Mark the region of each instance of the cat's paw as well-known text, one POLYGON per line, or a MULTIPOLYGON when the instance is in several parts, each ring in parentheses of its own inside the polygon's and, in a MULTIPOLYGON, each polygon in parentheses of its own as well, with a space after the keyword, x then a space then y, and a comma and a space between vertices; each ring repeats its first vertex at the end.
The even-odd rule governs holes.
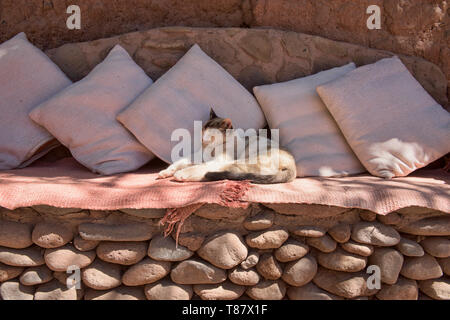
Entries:
POLYGON ((159 172, 158 175, 158 179, 163 179, 171 177, 174 175, 175 171, 174 170, 173 171, 170 167, 166 169, 159 172))
POLYGON ((200 174, 191 168, 187 168, 176 172, 173 176, 175 181, 185 182, 189 181, 193 182, 198 181, 200 181, 204 178, 200 174))

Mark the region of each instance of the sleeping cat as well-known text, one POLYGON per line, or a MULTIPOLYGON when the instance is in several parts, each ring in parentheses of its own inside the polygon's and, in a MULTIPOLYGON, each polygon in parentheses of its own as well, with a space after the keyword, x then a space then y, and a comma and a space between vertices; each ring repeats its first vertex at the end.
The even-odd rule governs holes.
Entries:
POLYGON ((289 152, 281 149, 271 140, 261 136, 255 136, 250 138, 237 134, 238 130, 234 130, 230 119, 219 118, 211 111, 211 119, 204 124, 202 132, 202 150, 210 150, 212 158, 200 164, 193 164, 190 158, 184 158, 174 163, 159 173, 159 178, 167 178, 173 176, 176 181, 203 181, 232 180, 247 180, 253 183, 262 184, 270 184, 290 182, 296 178, 296 166, 294 158, 289 152), (226 149, 228 143, 234 140, 236 147, 226 149), (267 146, 266 152, 260 152, 259 146, 267 146))

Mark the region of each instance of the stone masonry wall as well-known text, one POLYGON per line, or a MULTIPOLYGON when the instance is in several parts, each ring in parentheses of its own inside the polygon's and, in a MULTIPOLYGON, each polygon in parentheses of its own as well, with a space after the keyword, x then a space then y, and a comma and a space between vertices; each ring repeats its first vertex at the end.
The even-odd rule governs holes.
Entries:
POLYGON ((106 299, 110 300, 205 299, 262 299, 266 300, 289 299, 297 300, 318 299, 332 300, 353 299, 450 299, 450 215, 421 208, 403 209, 385 216, 379 216, 369 211, 312 205, 269 205, 252 204, 248 209, 230 209, 213 205, 204 205, 187 220, 181 231, 178 248, 173 237, 163 237, 159 222, 165 210, 142 210, 100 211, 73 209, 60 209, 42 206, 13 210, 0 209, 0 297, 4 299, 45 300, 106 299), (81 269, 80 289, 66 287, 67 269, 74 264, 81 269), (381 289, 369 289, 367 267, 377 265, 381 271, 381 289))
POLYGON ((32 41, 42 48, 52 48, 68 43, 98 39, 128 32, 164 26, 223 27, 271 27, 317 35, 331 39, 343 41, 402 54, 420 56, 440 66, 450 83, 450 59, 449 2, 445 0, 314 0, 152 0, 74 0, 69 2, 62 0, 1 0, 0 5, 0 43, 22 31, 26 31, 32 41), (78 4, 82 12, 82 29, 73 31, 66 29, 67 9, 68 4, 78 4), (368 30, 366 26, 367 15, 366 10, 368 6, 374 4, 379 5, 382 12, 382 30, 368 30))

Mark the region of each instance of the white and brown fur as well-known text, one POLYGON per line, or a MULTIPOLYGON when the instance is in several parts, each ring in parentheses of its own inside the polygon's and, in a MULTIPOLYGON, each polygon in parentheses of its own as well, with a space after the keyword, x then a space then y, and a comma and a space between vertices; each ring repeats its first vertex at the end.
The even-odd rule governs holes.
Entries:
MULTIPOLYGON (((253 183, 262 184, 272 184, 289 182, 295 179, 296 175, 296 166, 294 158, 288 151, 272 146, 271 140, 258 136, 258 144, 261 139, 265 139, 268 146, 267 152, 264 154, 249 155, 249 143, 246 139, 244 149, 240 151, 235 150, 234 155, 230 155, 224 152, 210 161, 204 162, 200 164, 193 164, 190 158, 184 158, 174 163, 164 170, 159 173, 159 178, 167 178, 172 177, 177 181, 205 181, 230 180, 247 180, 253 183), (245 161, 235 161, 240 157, 245 157, 245 161), (251 159, 254 161, 248 161, 251 156, 256 157, 251 159)), ((217 118, 212 111, 211 119, 204 124, 202 140, 203 148, 210 147, 220 147, 220 145, 216 146, 210 130, 215 129, 220 131, 223 136, 223 148, 225 149, 226 139, 231 137, 233 127, 230 119, 217 118)))

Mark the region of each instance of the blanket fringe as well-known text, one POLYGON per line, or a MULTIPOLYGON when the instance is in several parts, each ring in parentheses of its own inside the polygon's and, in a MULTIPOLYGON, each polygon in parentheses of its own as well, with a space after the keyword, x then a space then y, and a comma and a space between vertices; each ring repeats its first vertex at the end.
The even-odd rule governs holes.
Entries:
MULTIPOLYGON (((185 220, 206 203, 196 203, 180 208, 174 208, 168 209, 165 216, 161 219, 160 224, 165 225, 164 232, 165 237, 169 236, 177 226, 176 237, 176 244, 178 247, 178 241, 182 226, 184 225, 185 220)), ((230 181, 228 180, 224 182, 225 186, 224 190, 220 195, 220 205, 230 207, 245 207, 249 204, 240 200, 250 188, 250 181, 230 181)))

